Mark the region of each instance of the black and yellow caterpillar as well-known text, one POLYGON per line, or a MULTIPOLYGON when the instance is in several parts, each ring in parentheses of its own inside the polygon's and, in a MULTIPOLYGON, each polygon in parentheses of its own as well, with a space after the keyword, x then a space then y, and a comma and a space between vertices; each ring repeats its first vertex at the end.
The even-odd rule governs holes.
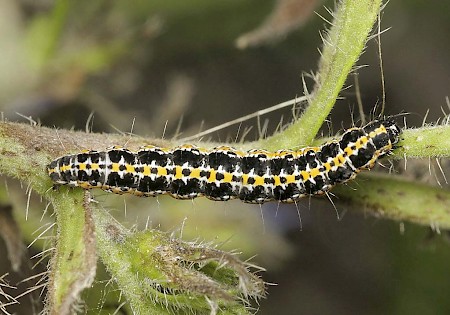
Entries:
POLYGON ((76 154, 61 157, 48 164, 48 173, 53 182, 58 185, 78 186, 86 189, 97 188, 119 194, 128 193, 140 196, 154 196, 166 194, 179 199, 190 199, 202 196, 219 201, 238 199, 248 203, 263 203, 269 201, 294 202, 305 196, 326 194, 334 185, 353 179, 359 171, 372 168, 378 158, 390 153, 398 141, 401 130, 392 120, 376 120, 360 128, 347 129, 339 139, 332 140, 318 147, 308 147, 297 150, 282 150, 275 152, 255 149, 247 152, 242 152, 226 146, 218 147, 208 150, 191 145, 184 145, 169 149, 146 145, 135 152, 119 147, 113 147, 105 151, 86 151, 76 154))

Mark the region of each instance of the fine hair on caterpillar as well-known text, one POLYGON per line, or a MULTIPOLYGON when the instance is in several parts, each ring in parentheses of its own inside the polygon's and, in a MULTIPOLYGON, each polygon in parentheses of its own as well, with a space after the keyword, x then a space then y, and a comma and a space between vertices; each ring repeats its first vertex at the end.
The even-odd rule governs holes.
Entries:
POLYGON ((392 120, 375 120, 360 128, 352 128, 345 131, 340 138, 329 141, 318 147, 307 147, 297 150, 281 150, 274 152, 256 149, 245 152, 226 146, 222 146, 209 150, 190 145, 183 145, 173 148, 164 148, 146 145, 135 152, 119 147, 113 147, 104 151, 84 151, 77 154, 64 156, 54 160, 48 166, 48 173, 55 185, 66 185, 88 189, 97 188, 119 194, 127 193, 139 196, 155 196, 166 194, 178 199, 192 199, 203 195, 209 199, 219 201, 239 199, 244 202, 261 204, 268 201, 295 202, 305 196, 326 194, 334 185, 353 179, 359 171, 372 168, 378 159, 390 153, 398 142, 401 130, 392 120))

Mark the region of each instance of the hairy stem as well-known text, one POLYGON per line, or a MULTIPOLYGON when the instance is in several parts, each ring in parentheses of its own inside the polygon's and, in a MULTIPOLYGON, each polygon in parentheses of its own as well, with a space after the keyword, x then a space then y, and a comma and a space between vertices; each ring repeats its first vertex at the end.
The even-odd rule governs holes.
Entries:
POLYGON ((215 307, 219 307, 224 313, 235 314, 250 314, 244 304, 238 303, 237 299, 242 299, 248 303, 247 299, 251 297, 256 299, 264 295, 264 284, 262 280, 246 269, 247 265, 232 255, 209 247, 170 238, 168 235, 156 230, 146 230, 142 232, 133 233, 123 227, 104 210, 99 207, 94 213, 94 218, 97 228, 97 235, 99 254, 106 267, 118 284, 135 314, 172 314, 174 310, 195 313, 208 313, 213 311, 215 307))
POLYGON ((259 142, 260 147, 272 150, 279 148, 294 148, 311 144, 320 128, 332 109, 346 79, 362 52, 380 10, 382 0, 360 0, 356 1, 340 1, 333 20, 330 30, 323 35, 323 47, 318 72, 316 76, 316 85, 310 102, 300 118, 284 131, 259 142))
MULTIPOLYGON (((80 200, 81 196, 78 190, 67 191, 63 188, 57 192, 51 191, 52 184, 45 171, 45 166, 51 159, 67 153, 76 152, 83 148, 94 148, 101 149, 117 143, 124 143, 128 140, 130 149, 135 149, 141 145, 148 144, 170 146, 172 143, 164 143, 156 139, 129 138, 124 136, 105 134, 86 133, 63 130, 57 131, 53 129, 14 123, 0 123, 0 153, 2 157, 0 161, 0 172, 30 183, 31 188, 38 193, 52 200, 56 198, 55 202, 61 202, 59 198, 72 198, 80 200), (61 144, 64 143, 65 151, 61 144)), ((450 157, 450 126, 437 126, 404 130, 398 147, 390 157, 395 159, 412 157, 417 158, 450 157)), ((434 220, 431 213, 423 215, 423 220, 413 220, 415 222, 427 225, 434 220)), ((399 220, 410 220, 410 215, 401 211, 395 216, 399 220)), ((69 210, 75 214, 81 213, 82 217, 81 204, 63 207, 77 207, 78 210, 69 210)), ((274 149, 283 149, 281 146, 274 149)), ((386 214, 387 219, 392 217, 386 214)), ((447 222, 444 218, 442 222, 447 222)), ((204 145, 208 147, 209 143, 204 145)))
POLYGON ((83 191, 76 191, 69 194, 68 189, 62 189, 61 193, 53 195, 52 202, 56 214, 57 232, 56 245, 55 252, 51 260, 50 273, 46 308, 50 314, 71 314, 73 305, 79 298, 80 293, 91 285, 95 277, 96 265, 96 250, 94 230, 94 226, 92 220, 92 213, 89 207, 86 206, 86 202, 81 203, 83 191))
POLYGON ((420 183, 407 181, 397 176, 387 175, 372 175, 360 174, 355 182, 347 186, 343 185, 336 187, 333 191, 337 196, 338 200, 349 205, 353 208, 363 212, 367 212, 381 218, 386 218, 401 221, 407 221, 430 226, 437 229, 450 229, 450 192, 439 187, 434 187, 420 183))
POLYGON ((429 158, 450 157, 450 126, 445 125, 443 126, 430 126, 414 129, 407 129, 402 132, 402 139, 398 145, 398 149, 394 151, 392 157, 397 158, 401 158, 405 157, 410 158, 429 158))

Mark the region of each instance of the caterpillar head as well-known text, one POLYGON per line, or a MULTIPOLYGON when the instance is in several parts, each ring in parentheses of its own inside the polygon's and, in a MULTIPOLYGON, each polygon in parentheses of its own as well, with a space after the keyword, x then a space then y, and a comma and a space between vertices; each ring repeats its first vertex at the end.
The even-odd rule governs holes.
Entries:
POLYGON ((388 119, 386 120, 376 120, 371 122, 363 127, 364 132, 371 137, 376 150, 378 151, 378 157, 381 157, 385 155, 390 154, 392 150, 396 148, 396 145, 399 141, 399 137, 401 130, 399 126, 393 121, 388 119))
POLYGON ((393 145, 399 142, 399 136, 401 132, 401 130, 399 126, 393 121, 389 120, 386 120, 381 123, 385 126, 385 127, 388 133, 391 144, 393 145))

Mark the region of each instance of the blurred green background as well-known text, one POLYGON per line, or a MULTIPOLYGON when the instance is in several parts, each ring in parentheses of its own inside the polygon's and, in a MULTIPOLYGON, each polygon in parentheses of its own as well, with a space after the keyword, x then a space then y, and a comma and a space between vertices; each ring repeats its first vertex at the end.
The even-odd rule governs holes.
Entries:
MULTIPOLYGON (((183 137, 284 101, 303 95, 301 75, 315 71, 319 58, 320 34, 327 24, 319 15, 332 20, 325 7, 333 8, 334 2, 287 0, 291 7, 269 25, 281 32, 271 40, 242 49, 236 48, 236 40, 244 34, 258 28, 282 1, 235 0, 69 1, 0 0, 0 106, 5 120, 26 122, 25 116, 51 127, 99 132, 129 132, 134 121, 133 134, 158 138, 183 137)), ((142 228, 146 225, 181 234, 185 240, 215 241, 224 249, 237 249, 268 270, 263 276, 270 284, 268 298, 260 302, 258 314, 450 314, 450 248, 445 231, 432 232, 426 227, 380 220, 349 211, 335 200, 340 220, 328 200, 306 200, 299 204, 301 227, 295 206, 268 204, 262 206, 244 205, 239 202, 215 203, 205 200, 182 202, 163 197, 158 200, 116 196, 98 192, 97 199, 126 224, 142 228)), ((387 102, 386 115, 405 113, 408 127, 419 126, 427 114, 427 122, 434 122, 449 111, 450 63, 450 10, 446 1, 391 1, 382 13, 382 30, 391 28, 381 36, 387 102)), ((375 40, 371 40, 359 63, 359 88, 367 116, 382 98, 378 52, 375 40)), ((203 140, 225 141, 239 139, 254 140, 265 134, 272 134, 282 118, 285 123, 292 119, 292 108, 285 109, 214 133, 203 140)), ((24 222, 26 199, 25 188, 8 178, 8 197, 28 244, 37 236, 30 234, 38 223, 46 204, 32 196, 29 223, 24 222)), ((329 120, 333 123, 323 128, 325 137, 351 125, 353 119, 358 120, 354 80, 351 76, 329 120)), ((407 171, 401 162, 394 169, 414 179, 449 188, 434 163, 429 161, 408 161, 407 171)), ((0 275, 12 271, 9 262, 3 254, 0 261, 0 275)), ((7 277, 12 285, 31 272, 22 270, 7 277)), ((29 257, 43 248, 36 246, 25 255, 29 257)), ((314 81, 306 76, 307 87, 312 90, 314 81)), ((449 167, 448 161, 441 161, 445 174, 449 167)), ((26 267, 35 264, 24 257, 26 267)), ((5 252, 4 242, 0 241, 0 252, 5 252)), ((21 307, 29 308, 29 299, 21 307)), ((45 268, 45 259, 38 268, 45 268)), ((92 313, 100 311, 91 306, 92 313)))

